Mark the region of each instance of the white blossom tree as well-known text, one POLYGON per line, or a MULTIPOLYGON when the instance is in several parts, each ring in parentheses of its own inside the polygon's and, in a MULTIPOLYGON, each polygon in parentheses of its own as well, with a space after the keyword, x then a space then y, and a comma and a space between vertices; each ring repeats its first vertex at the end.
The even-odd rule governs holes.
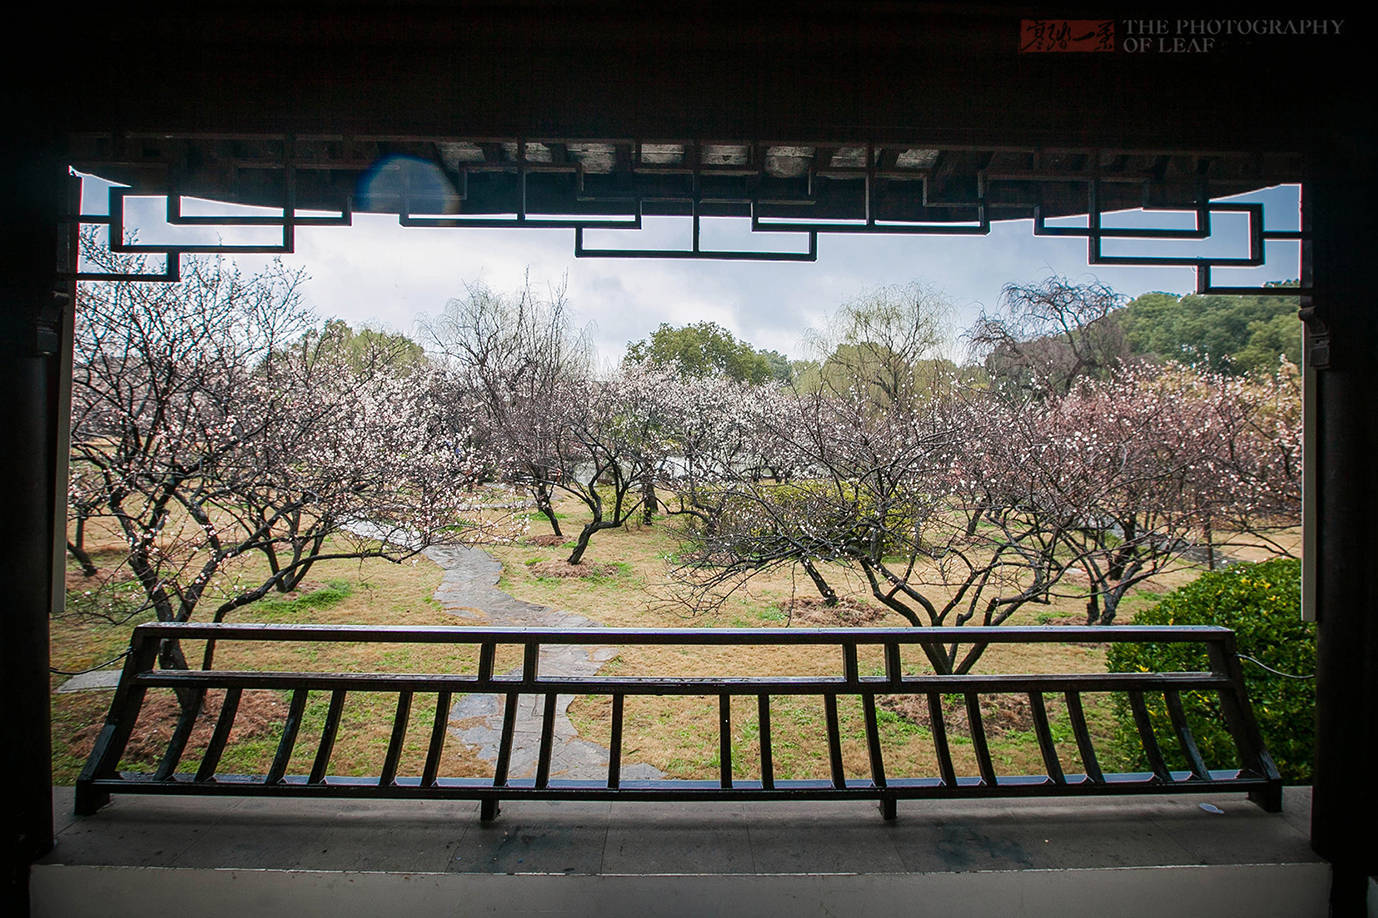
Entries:
POLYGON ((541 297, 528 281, 515 295, 505 295, 478 283, 468 286, 463 296, 451 300, 440 315, 424 324, 430 342, 454 372, 452 396, 456 401, 475 404, 476 437, 493 456, 497 470, 505 479, 527 491, 557 537, 564 537, 552 501, 562 472, 559 448, 568 441, 562 426, 571 400, 588 391, 592 377, 587 339, 571 328, 563 287, 552 289, 547 297, 541 297))
POLYGON ((654 477, 654 465, 664 456, 662 423, 652 391, 653 385, 641 370, 623 368, 607 378, 589 380, 582 386, 565 386, 544 406, 553 435, 550 447, 552 487, 579 500, 591 515, 581 528, 567 562, 572 565, 581 563, 593 536, 600 531, 621 527, 633 518, 642 503, 645 481, 654 477))
MULTIPOLYGON (((289 583, 321 560, 364 557, 407 558, 435 541, 477 537, 492 530, 472 488, 483 461, 447 428, 439 397, 447 388, 424 364, 394 372, 382 366, 360 368, 303 338, 311 318, 300 304, 301 275, 276 266, 247 278, 223 260, 195 259, 187 263, 184 281, 168 285, 116 283, 85 284, 79 287, 74 360, 72 457, 74 502, 110 519, 128 547, 123 566, 111 575, 112 586, 127 572, 147 607, 162 621, 187 621, 208 600, 215 621, 289 583), (269 559, 267 576, 251 576, 234 560, 255 553, 269 559)), ((164 647, 164 666, 183 666, 180 648, 164 647)), ((135 268, 119 256, 94 252, 114 269, 135 268)))
POLYGON ((793 475, 796 458, 791 448, 774 431, 790 427, 800 403, 786 387, 773 382, 754 384, 722 376, 688 377, 678 374, 639 370, 643 377, 642 392, 658 417, 657 440, 662 457, 657 471, 668 513, 694 520, 697 526, 711 534, 730 494, 729 484, 740 477, 755 480, 787 481, 793 475))

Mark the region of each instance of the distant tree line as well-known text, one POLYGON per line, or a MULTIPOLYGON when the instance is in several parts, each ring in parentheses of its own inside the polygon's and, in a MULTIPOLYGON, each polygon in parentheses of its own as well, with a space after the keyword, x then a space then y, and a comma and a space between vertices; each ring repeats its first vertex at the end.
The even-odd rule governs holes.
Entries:
POLYGON ((1297 315, 1300 300, 1296 297, 1261 296, 1177 295, 1165 293, 1148 293, 1137 297, 1115 315, 1130 355, 1150 355, 1158 359, 1203 364, 1213 371, 1238 375, 1273 372, 1282 356, 1295 365, 1301 364, 1301 330, 1297 315))
POLYGON ((1301 330, 1297 316, 1299 298, 1291 296, 1232 296, 1148 293, 1129 301, 1101 284, 1076 284, 1059 276, 1033 284, 1005 286, 999 311, 982 315, 968 335, 991 378, 1028 386, 1030 372, 1045 374, 1044 383, 1064 391, 1078 376, 1103 374, 1119 363, 1136 360, 1190 364, 1230 376, 1274 372, 1282 360, 1300 366, 1301 330))
POLYGON ((728 330, 710 320, 677 327, 663 322, 648 338, 628 343, 625 359, 626 363, 670 369, 681 375, 690 377, 723 376, 742 382, 760 384, 772 380, 787 383, 792 382, 793 372, 789 359, 778 351, 754 348, 748 343, 738 339, 728 330))

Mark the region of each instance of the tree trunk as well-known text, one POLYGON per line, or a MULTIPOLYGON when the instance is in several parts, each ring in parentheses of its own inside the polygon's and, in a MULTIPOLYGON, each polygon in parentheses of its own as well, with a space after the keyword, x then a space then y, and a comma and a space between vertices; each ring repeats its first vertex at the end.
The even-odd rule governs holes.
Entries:
POLYGON ((652 526, 654 513, 657 507, 657 501, 655 487, 655 477, 649 468, 643 475, 642 486, 643 525, 652 526))
MULTIPOLYGON (((185 670, 189 668, 179 640, 172 638, 162 640, 159 645, 158 658, 160 668, 166 670, 185 670)), ((184 715, 194 718, 199 711, 203 696, 203 690, 192 688, 180 687, 173 689, 184 715)))
POLYGON ((597 522, 599 521, 595 521, 583 527, 577 539, 576 545, 567 560, 567 564, 574 565, 580 564, 588 545, 592 535, 598 529, 597 522))
POLYGON ((313 565, 314 561, 307 561, 294 568, 292 572, 286 576, 279 582, 277 587, 279 592, 288 593, 298 588, 301 583, 313 565))
POLYGON ((539 484, 533 487, 533 495, 537 508, 548 521, 552 530, 552 534, 559 538, 563 538, 563 534, 560 528, 553 506, 549 488, 543 484, 539 484))
POLYGON ((1117 615, 1119 603, 1127 589, 1123 587, 1116 587, 1105 595, 1102 605, 1102 612, 1098 623, 1102 625, 1112 625, 1117 615))
POLYGON ((1087 624, 1088 626, 1097 624, 1100 617, 1099 597, 1099 593, 1094 592, 1094 583, 1092 586, 1093 591, 1088 598, 1086 607, 1087 611, 1087 624))
POLYGON ((836 593, 821 575, 811 560, 805 559, 801 563, 805 571, 811 579, 827 607, 835 607, 838 603, 838 597, 836 593))
MULTIPOLYGON (((273 545, 271 542, 263 546, 263 553, 268 562, 271 575, 277 575, 280 571, 280 565, 273 545)), ((286 587, 283 580, 276 581, 276 588, 278 592, 285 593, 290 589, 286 587)))

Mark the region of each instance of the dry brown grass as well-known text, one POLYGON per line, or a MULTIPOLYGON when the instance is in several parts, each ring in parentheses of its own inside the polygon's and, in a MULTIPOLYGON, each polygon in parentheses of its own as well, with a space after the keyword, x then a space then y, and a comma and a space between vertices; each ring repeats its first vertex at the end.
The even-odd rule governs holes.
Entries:
MULTIPOLYGON (((596 534, 586 559, 616 559, 621 571, 595 585, 539 575, 551 552, 543 546, 513 545, 497 551, 504 562, 503 588, 522 599, 575 611, 605 625, 631 627, 908 627, 902 617, 878 604, 860 579, 838 566, 823 566, 824 574, 842 596, 837 608, 824 607, 806 576, 779 570, 756 578, 711 613, 696 615, 674 602, 667 573, 679 544, 671 521, 659 521, 648 529, 635 524, 596 534)), ((675 696, 658 698, 628 697, 624 714, 624 759, 651 763, 675 777, 714 778, 718 769, 718 701, 716 696, 675 696)), ((834 675, 842 670, 837 648, 779 647, 625 647, 605 671, 625 675, 834 675)), ((772 749, 777 778, 827 778, 827 743, 821 698, 812 696, 778 696, 772 699, 772 749)), ((937 774, 926 700, 881 695, 879 725, 890 774, 937 774)), ((1044 771, 1026 696, 982 696, 982 714, 998 774, 1032 774, 1044 771)), ((1093 673, 1105 671, 1104 645, 1095 642, 991 645, 975 671, 1093 673)), ((732 705, 733 773, 744 779, 759 775, 759 728, 754 698, 737 698, 732 705)), ((1009 625, 1084 624, 1084 587, 1073 579, 1051 603, 1026 606, 1010 618, 1009 625)), ((844 766, 850 777, 870 774, 860 699, 839 699, 844 766)), ((945 722, 956 768, 962 773, 977 774, 964 701, 956 696, 944 698, 945 722)), ((1156 601, 1159 595, 1193 579, 1200 569, 1184 566, 1144 582, 1122 602, 1119 622, 1132 623, 1134 611, 1156 601)), ((604 696, 576 699, 569 713, 583 735, 603 744, 610 739, 611 700, 604 696)), ((1084 699, 1087 721, 1105 765, 1114 765, 1115 753, 1110 747, 1112 698, 1090 693, 1084 699)), ((1044 697, 1063 769, 1076 773, 1082 765, 1061 698, 1044 697)), ((863 674, 883 673, 881 650, 863 648, 859 661, 863 674)), ((904 651, 904 668, 911 672, 931 671, 917 649, 904 651)), ((568 514, 567 532, 578 524, 577 508, 567 504, 559 509, 568 514)))
POLYGON ((615 576, 618 572, 618 566, 611 564, 583 563, 573 565, 564 560, 546 560, 530 565, 531 573, 537 577, 571 578, 586 579, 599 578, 615 576))
MULTIPOLYGON (((291 594, 276 594, 233 613, 226 621, 317 624, 454 625, 457 619, 443 612, 431 598, 443 572, 425 557, 399 564, 376 559, 323 562, 312 568, 310 582, 291 594), (311 604, 312 587, 342 583, 349 592, 324 605, 311 604)), ((474 672, 477 665, 477 648, 466 646, 341 643, 322 645, 282 642, 221 643, 216 652, 217 669, 286 670, 317 672, 474 672)), ((378 773, 391 731, 397 696, 356 694, 348 697, 331 763, 333 774, 358 775, 378 773)), ((79 772, 110 701, 109 692, 53 693, 54 782, 70 783, 79 772)), ((119 626, 71 611, 52 620, 52 665, 59 670, 78 671, 115 657, 127 647, 132 625, 151 619, 147 613, 119 626)), ((266 715, 285 703, 281 692, 245 692, 222 770, 249 773, 265 771, 281 734, 283 718, 266 715)), ((136 733, 149 735, 148 748, 138 744, 127 751, 122 767, 146 767, 156 762, 177 715, 172 693, 149 692, 136 733)), ((421 769, 436 696, 417 695, 412 706, 400 773, 421 769)), ((327 692, 311 694, 291 767, 299 768, 315 746, 307 738, 320 733, 329 699, 327 692)), ((481 774, 483 766, 462 744, 450 740, 442 764, 450 775, 481 774)), ((121 544, 97 528, 88 537, 104 570, 118 570, 121 544)), ((225 578, 262 576, 266 561, 247 556, 221 575, 225 578)), ((182 768, 194 768, 203 751, 208 728, 198 727, 188 747, 182 768)), ((183 648, 190 660, 199 661, 204 642, 186 641, 183 648)), ((55 674, 51 683, 55 690, 67 677, 55 674)))
MULTIPOLYGON (((836 565, 822 568, 842 599, 837 607, 824 607, 807 577, 784 569, 757 577, 711 612, 695 614, 677 602, 668 573, 680 544, 673 521, 659 520, 651 528, 634 524, 596 534, 583 565, 571 567, 563 561, 581 519, 577 504, 559 505, 570 540, 558 543, 541 535, 491 549, 504 565, 501 587, 521 599, 575 612, 609 627, 907 627, 904 619, 875 602, 860 579, 836 565)), ((359 624, 428 625, 457 623, 431 600, 442 571, 424 558, 400 566, 377 560, 332 562, 311 571, 312 585, 346 582, 351 592, 328 605, 312 607, 309 589, 237 611, 231 620, 359 624)), ((677 777, 712 778, 718 771, 718 701, 716 696, 627 697, 624 726, 624 762, 648 762, 677 777)), ((217 668, 278 668, 331 672, 472 672, 476 667, 476 648, 440 646, 243 644, 218 650, 217 668)), ((842 670, 837 647, 625 646, 604 671, 624 675, 834 675, 842 670)), ((826 778, 829 761, 821 697, 777 695, 771 702, 775 772, 778 778, 826 778)), ((350 695, 330 771, 342 774, 377 774, 391 733, 395 696, 350 695)), ((878 720, 890 775, 937 773, 926 702, 881 695, 878 720)), ((1031 732, 1027 698, 983 697, 982 708, 998 773, 1041 773, 1041 757, 1031 732)), ((993 645, 976 668, 985 672, 1104 672, 1104 645, 1062 643, 993 645)), ((54 694, 54 762, 60 781, 74 778, 94 724, 103 719, 108 693, 54 694)), ((69 614, 54 620, 53 657, 56 668, 79 669, 113 656, 127 643, 129 625, 117 628, 69 614)), ((732 701, 733 771, 740 779, 760 775, 756 699, 746 696, 732 701)), ((861 702, 855 696, 838 699, 843 759, 849 777, 869 775, 861 702)), ((246 729, 224 770, 262 771, 272 756, 281 727, 277 721, 246 729)), ((1085 605, 1071 580, 1067 596, 1019 610, 1009 624, 1081 624, 1085 605)), ((418 696, 412 708, 400 774, 419 772, 434 710, 434 696, 418 696)), ((945 721, 958 771, 976 774, 964 704, 956 697, 944 699, 945 721)), ((612 702, 606 696, 576 699, 569 714, 584 737, 607 744, 612 702)), ((1197 570, 1184 568, 1146 582, 1121 605, 1121 623, 1167 590, 1193 579, 1197 570)), ((1060 698, 1046 698, 1063 768, 1075 772, 1081 765, 1060 698)), ((318 692, 310 700, 292 770, 307 770, 313 744, 304 740, 323 722, 328 697, 318 692)), ((452 739, 443 766, 445 775, 488 775, 492 769, 452 739)), ((1111 735, 1111 698, 1090 695, 1084 700, 1091 731, 1102 739, 1111 735)), ((858 662, 864 675, 884 672, 880 648, 863 648, 858 662)), ((105 570, 117 566, 119 544, 103 545, 96 534, 97 562, 105 570)), ((921 652, 907 648, 902 662, 907 672, 929 671, 921 652)), ((507 645, 498 653, 498 671, 519 665, 520 649, 507 645)), ((205 740, 199 732, 188 749, 191 768, 205 740)), ((284 702, 278 693, 265 693, 264 712, 284 702)), ((240 573, 251 576, 256 559, 247 558, 240 573)), ((155 751, 131 749, 130 762, 155 751)), ((78 575, 70 579, 79 590, 89 581, 78 575)), ((164 701, 164 721, 176 715, 164 701)))
POLYGON ((796 597, 780 602, 780 610, 786 614, 791 625, 814 627, 838 627, 842 626, 865 627, 878 625, 887 618, 887 609, 850 597, 838 600, 835 605, 830 606, 820 597, 796 597))
MULTIPOLYGON (((126 758, 133 762, 156 762, 167 747, 181 712, 181 706, 172 692, 154 692, 145 700, 126 750, 126 758)), ((241 697, 230 738, 232 744, 274 735, 287 713, 287 706, 277 692, 248 692, 241 697)), ((188 741, 188 748, 202 751, 209 743, 225 697, 223 691, 208 692, 188 741)), ((71 740, 72 749, 84 756, 90 752, 101 725, 96 723, 76 732, 71 740)))

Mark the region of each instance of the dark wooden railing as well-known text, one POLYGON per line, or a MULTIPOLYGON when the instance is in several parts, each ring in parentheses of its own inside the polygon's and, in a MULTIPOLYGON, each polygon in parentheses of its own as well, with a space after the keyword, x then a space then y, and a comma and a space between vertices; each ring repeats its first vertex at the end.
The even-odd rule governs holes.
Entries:
POLYGON ((482 819, 493 819, 502 799, 547 798, 690 800, 876 798, 886 818, 894 818, 898 799, 1241 791, 1270 812, 1281 806, 1281 779, 1262 742, 1245 693, 1232 631, 1205 627, 1103 627, 912 629, 619 629, 407 628, 221 624, 146 624, 136 628, 109 714, 77 786, 76 812, 90 815, 117 793, 478 799, 482 819), (156 669, 157 650, 162 641, 279 642, 467 645, 477 648, 476 673, 370 673, 156 669), (904 652, 957 641, 992 645, 1076 642, 1194 643, 1207 649, 1210 671, 1145 673, 912 675, 904 673, 904 652), (825 676, 601 676, 572 678, 540 673, 540 649, 563 644, 594 646, 671 645, 776 647, 806 645, 837 649, 838 671, 825 676), (628 696, 717 695, 720 745, 717 780, 627 780, 622 777, 624 706, 628 696), (610 750, 606 776, 593 780, 563 780, 551 775, 554 713, 561 694, 611 698, 610 750), (821 696, 826 723, 829 778, 805 780, 775 778, 771 718, 771 699, 788 695, 821 696), (354 692, 396 696, 390 737, 379 775, 363 778, 328 774, 346 697, 354 692), (491 777, 457 777, 441 774, 452 702, 469 692, 496 696, 504 716, 491 777), (276 752, 263 775, 222 774, 219 770, 243 692, 259 688, 291 693, 276 752), (1044 768, 1040 775, 997 775, 981 707, 982 694, 1024 695, 1044 768), (926 710, 934 757, 930 774, 897 774, 888 761, 878 724, 877 697, 915 695, 926 710), (1146 772, 1103 772, 1083 704, 1084 693, 1117 693, 1131 709, 1146 772), (178 690, 183 712, 156 768, 149 773, 119 770, 147 692, 157 688, 178 690), (1211 695, 1238 757, 1231 768, 1208 768, 1181 702, 1185 692, 1211 695), (756 698, 760 772, 758 780, 734 777, 730 702, 736 695, 756 698), (543 705, 534 777, 510 776, 521 696, 538 696, 543 705), (858 696, 862 706, 869 777, 846 775, 837 700, 858 696), (420 695, 434 698, 434 713, 420 774, 398 774, 411 713, 420 695), (944 711, 943 696, 961 696, 977 773, 957 774, 949 738, 952 715, 944 711), (199 761, 180 770, 201 702, 210 690, 224 691, 218 719, 199 761), (1044 696, 1061 697, 1082 773, 1068 773, 1059 755, 1044 696), (330 703, 319 735, 304 736, 301 727, 310 693, 327 693, 330 703), (862 675, 858 654, 861 647, 881 648, 883 675, 862 675), (505 675, 494 672, 499 648, 520 647, 522 665, 505 675), (288 773, 295 748, 304 741, 314 744, 309 773, 288 773), (1188 767, 1174 771, 1168 757, 1188 767))

